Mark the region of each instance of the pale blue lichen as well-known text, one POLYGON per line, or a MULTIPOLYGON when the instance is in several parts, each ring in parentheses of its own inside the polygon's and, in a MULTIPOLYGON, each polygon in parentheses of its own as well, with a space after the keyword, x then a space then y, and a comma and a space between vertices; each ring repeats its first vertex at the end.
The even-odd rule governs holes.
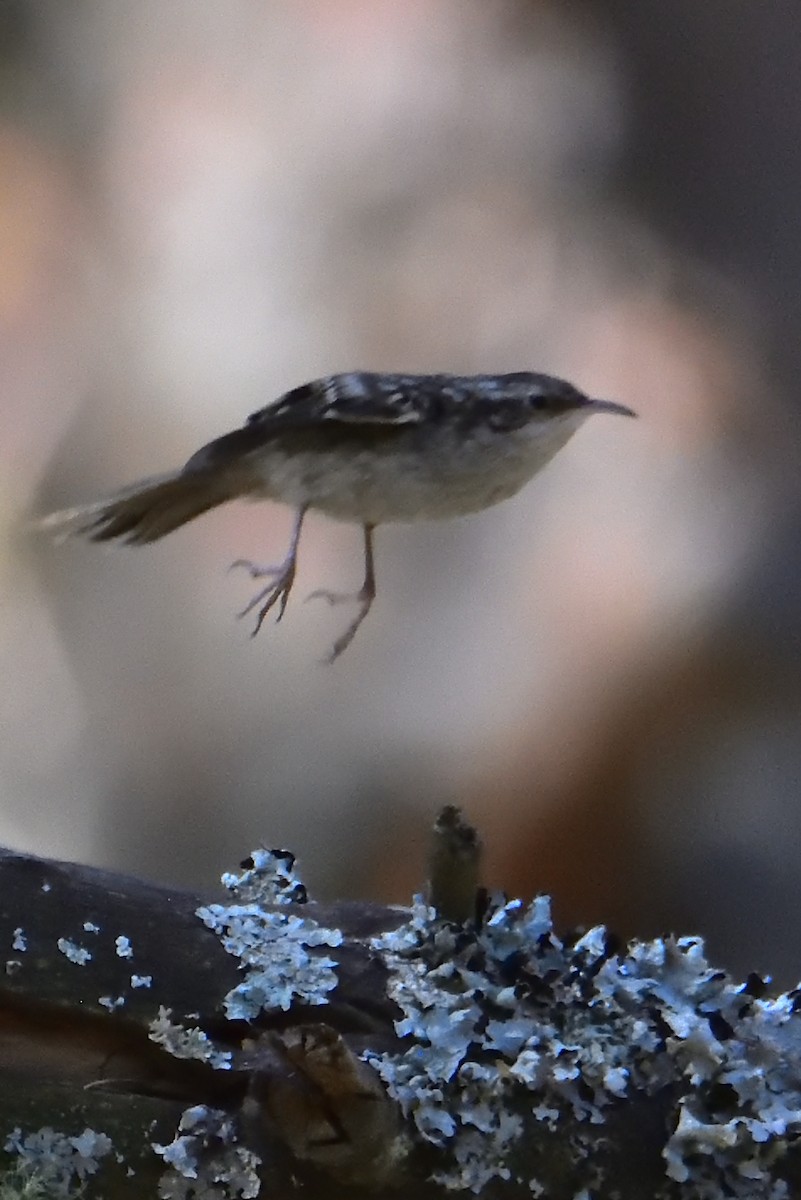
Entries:
POLYGON ((26 1135, 18 1126, 8 1136, 3 1146, 4 1151, 16 1157, 15 1169, 21 1178, 35 1178, 46 1194, 54 1200, 62 1200, 79 1194, 87 1180, 98 1171, 101 1159, 112 1151, 113 1143, 106 1134, 87 1128, 80 1135, 72 1136, 45 1126, 26 1135))
POLYGON ((133 974, 130 978, 130 984, 133 989, 148 988, 152 987, 153 978, 152 975, 143 975, 133 974))
POLYGON ((261 847, 253 851, 239 873, 225 872, 221 877, 222 884, 243 904, 251 903, 270 906, 306 902, 306 888, 295 871, 295 856, 287 851, 261 847))
POLYGON ((225 874, 222 881, 238 902, 229 905, 213 904, 203 906, 196 911, 204 924, 219 936, 227 952, 238 959, 245 976, 242 982, 226 995, 223 1006, 229 1019, 253 1020, 263 1011, 287 1011, 295 1001, 318 1006, 328 1002, 328 993, 337 986, 336 960, 313 952, 320 947, 338 947, 344 939, 341 930, 323 927, 312 918, 264 907, 304 903, 305 890, 294 873, 294 859, 284 852, 260 850, 254 852, 241 875, 225 874))
POLYGON ((159 1179, 158 1194, 164 1200, 234 1200, 238 1197, 249 1200, 257 1196, 260 1188, 258 1170, 261 1160, 255 1153, 238 1143, 234 1120, 229 1114, 197 1104, 182 1113, 175 1139, 169 1144, 152 1143, 154 1151, 162 1157, 169 1167, 159 1179))
MULTIPOLYGON (((450 1163, 436 1172, 436 1181, 449 1188, 480 1192, 491 1179, 511 1179, 509 1164, 524 1123, 516 1113, 528 1113, 548 1137, 569 1117, 590 1127, 604 1123, 610 1106, 635 1092, 654 1094, 666 1086, 685 1087, 664 1151, 665 1180, 688 1186, 695 1200, 785 1195, 775 1166, 801 1133, 801 1032, 797 1015, 801 992, 763 1000, 708 966, 699 938, 670 938, 632 944, 619 954, 601 926, 566 944, 553 933, 547 897, 538 897, 527 909, 519 902, 495 901, 481 927, 458 927, 436 920, 436 914, 417 898, 409 922, 371 942, 391 972, 388 992, 404 1013, 395 1026, 406 1047, 401 1054, 365 1054, 422 1138, 450 1152, 450 1163), (716 1109, 712 1084, 726 1098, 725 1113, 716 1109)), ((587 1183, 594 1188, 592 1163, 587 1163, 587 1183)), ((591 1154, 596 1139, 586 1138, 586 1154, 591 1154)))
POLYGON ((22 927, 16 927, 13 932, 11 949, 18 952, 23 952, 27 951, 27 939, 22 927))
POLYGON ((92 933, 99 933, 101 927, 95 923, 90 920, 86 920, 83 924, 84 931, 92 933))
POLYGON ((220 1070, 230 1070, 232 1065, 232 1055, 230 1051, 219 1050, 204 1031, 198 1027, 185 1027, 171 1021, 171 1010, 160 1005, 157 1016, 150 1022, 148 1033, 149 1038, 166 1049, 173 1057, 198 1060, 208 1063, 212 1068, 220 1070))
POLYGON ((110 1012, 114 1012, 115 1010, 124 1006, 126 1001, 124 996, 111 997, 109 994, 98 997, 98 1004, 106 1009, 110 1012))
POLYGON ((65 955, 72 963, 82 966, 86 965, 92 958, 92 953, 87 949, 81 946, 69 939, 62 937, 57 940, 57 947, 61 953, 65 955))
POLYGON ((115 940, 115 952, 118 957, 128 959, 132 958, 134 953, 130 939, 124 935, 120 935, 115 940))

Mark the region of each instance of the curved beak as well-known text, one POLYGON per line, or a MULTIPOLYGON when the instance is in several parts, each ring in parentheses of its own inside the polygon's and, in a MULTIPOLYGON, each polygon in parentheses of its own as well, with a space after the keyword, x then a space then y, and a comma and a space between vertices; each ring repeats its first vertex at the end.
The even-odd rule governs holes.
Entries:
POLYGON ((589 404, 594 412, 603 412, 621 415, 635 418, 638 414, 628 407, 613 401, 598 399, 589 399, 589 404))

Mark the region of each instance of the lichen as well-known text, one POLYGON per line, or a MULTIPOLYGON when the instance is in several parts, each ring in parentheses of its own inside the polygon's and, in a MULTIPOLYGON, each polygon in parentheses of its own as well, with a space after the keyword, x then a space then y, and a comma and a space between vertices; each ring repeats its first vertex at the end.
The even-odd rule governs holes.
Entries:
POLYGON ((208 1063, 212 1068, 220 1070, 231 1070, 232 1056, 230 1051, 219 1050, 200 1027, 185 1027, 171 1021, 171 1011, 160 1005, 157 1016, 150 1022, 148 1034, 151 1040, 165 1048, 174 1058, 193 1059, 208 1063))
POLYGON ((280 910, 283 905, 305 903, 307 892, 294 873, 294 858, 286 852, 263 850, 254 851, 239 875, 228 873, 222 876, 223 885, 233 894, 236 903, 204 905, 196 911, 202 921, 219 936, 227 952, 239 960, 245 979, 225 996, 224 1007, 229 1019, 253 1020, 263 1011, 287 1011, 294 1001, 312 1005, 327 1004, 328 994, 337 986, 336 959, 312 952, 321 946, 338 947, 343 941, 342 931, 321 926, 312 918, 280 910))
POLYGON ((109 995, 98 996, 98 1004, 106 1009, 110 1012, 114 1012, 115 1010, 124 1006, 126 1001, 124 996, 113 997, 109 995))
POLYGON ((27 1195, 45 1195, 53 1200, 65 1200, 80 1193, 88 1179, 98 1171, 101 1159, 113 1150, 112 1140, 104 1133, 87 1128, 78 1136, 64 1134, 47 1126, 25 1135, 18 1126, 8 1136, 3 1147, 4 1151, 15 1156, 14 1173, 23 1184, 28 1184, 27 1195))
POLYGON ((40 1177, 37 1173, 15 1166, 0 1172, 0 1200, 48 1200, 48 1187, 47 1180, 40 1177))
MULTIPOLYGON (((547 897, 538 897, 527 909, 519 901, 494 900, 481 925, 463 927, 443 923, 418 897, 409 922, 371 943, 391 971, 389 993, 403 1011, 395 1029, 406 1045, 402 1053, 365 1054, 424 1140, 445 1149, 449 1160, 433 1177, 445 1187, 480 1192, 491 1179, 522 1181, 511 1168, 519 1135, 532 1120, 538 1122, 545 1138, 570 1122, 602 1127, 612 1106, 636 1092, 654 1094, 670 1084, 680 1092, 672 1131, 664 1147, 665 1179, 688 1186, 695 1200, 784 1195, 775 1167, 801 1132, 801 1038, 794 1012, 801 1004, 801 991, 768 1000, 758 976, 739 986, 708 965, 698 938, 672 938, 633 943, 622 953, 601 926, 572 941, 561 941, 553 931, 547 897)), ((586 1138, 587 1155, 598 1139, 586 1138)))
POLYGON ((248 859, 243 862, 240 873, 225 872, 220 881, 241 903, 254 903, 263 905, 302 904, 307 902, 307 890, 295 872, 295 856, 289 851, 261 847, 253 851, 248 859))
POLYGON ((130 939, 124 935, 120 935, 115 940, 115 951, 117 956, 121 958, 132 958, 134 953, 130 939))
POLYGON ((261 1161, 255 1153, 238 1143, 235 1125, 231 1116, 221 1111, 198 1105, 185 1110, 181 1117, 175 1138, 168 1144, 152 1143, 154 1151, 162 1157, 169 1167, 159 1179, 158 1193, 162 1200, 232 1200, 237 1197, 250 1200, 258 1195, 260 1186, 258 1170, 261 1161))
MULTIPOLYGON (((326 928, 297 912, 297 906, 307 903, 305 888, 294 873, 294 857, 286 852, 258 849, 243 865, 240 874, 226 873, 221 879, 233 903, 204 905, 196 911, 199 918, 218 935, 227 952, 238 958, 244 979, 225 996, 224 1007, 229 1020, 252 1020, 264 1011, 287 1011, 295 1000, 308 1004, 324 1004, 337 984, 336 961, 317 950, 342 944, 342 931, 326 928), (289 905, 295 906, 293 911, 281 911, 289 905)), ((170 1166, 160 1181, 159 1194, 166 1200, 256 1196, 259 1188, 258 1157, 236 1141, 236 1129, 229 1115, 199 1105, 185 1111, 173 1142, 153 1147, 170 1166)), ((170 1011, 162 1006, 149 1028, 149 1036, 175 1057, 199 1059, 216 1069, 231 1069, 232 1052, 219 1049, 200 1027, 188 1027, 172 1022, 170 1011)), ((116 938, 117 954, 129 957, 132 949, 126 938, 116 938)), ((150 976, 131 976, 131 987, 150 987, 150 976)))
POLYGON ((87 949, 67 938, 61 937, 57 939, 57 949, 68 958, 68 960, 76 965, 85 966, 92 958, 92 953, 87 949))

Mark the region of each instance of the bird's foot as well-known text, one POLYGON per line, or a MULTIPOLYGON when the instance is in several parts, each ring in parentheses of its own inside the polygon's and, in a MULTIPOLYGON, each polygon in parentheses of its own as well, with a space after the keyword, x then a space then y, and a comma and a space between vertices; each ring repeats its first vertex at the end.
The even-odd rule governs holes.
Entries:
POLYGON ((331 650, 324 660, 327 664, 331 664, 348 648, 360 626, 369 611, 375 596, 375 589, 365 586, 357 593, 343 593, 320 589, 314 591, 306 597, 306 601, 317 599, 323 599, 333 606, 343 603, 352 602, 358 605, 356 616, 341 635, 336 640, 331 650))
POLYGON ((246 568, 252 579, 270 578, 272 582, 256 594, 242 611, 237 614, 240 619, 245 617, 258 607, 256 623, 251 635, 255 637, 267 616, 274 607, 278 605, 276 621, 280 621, 284 614, 295 577, 296 561, 294 556, 290 556, 285 562, 277 566, 261 566, 249 560, 239 559, 231 564, 230 570, 240 567, 246 568))

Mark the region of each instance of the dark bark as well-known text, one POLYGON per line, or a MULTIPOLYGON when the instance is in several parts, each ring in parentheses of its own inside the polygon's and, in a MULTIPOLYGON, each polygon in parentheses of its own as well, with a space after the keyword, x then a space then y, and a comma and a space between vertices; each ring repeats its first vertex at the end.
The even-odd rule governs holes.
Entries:
MULTIPOLYGON (((410 911, 359 903, 278 905, 276 909, 342 932, 342 944, 313 951, 335 958, 337 984, 322 1003, 302 1003, 246 1021, 227 1016, 224 999, 243 979, 240 964, 196 914, 207 899, 86 867, 4 851, 0 853, 0 1146, 15 1128, 22 1138, 44 1127, 75 1138, 87 1128, 107 1135, 114 1147, 87 1185, 106 1196, 152 1197, 160 1179, 169 1194, 192 1194, 192 1180, 184 1181, 184 1193, 165 1183, 166 1162, 151 1147, 172 1143, 185 1110, 201 1105, 232 1117, 237 1143, 259 1154, 262 1194, 287 1198, 301 1186, 311 1198, 393 1193, 402 1197, 446 1194, 429 1176, 449 1168, 452 1146, 433 1146, 387 1095, 377 1072, 360 1058, 364 1051, 402 1053, 411 1039, 398 1037, 394 1022, 407 1010, 392 958, 369 944, 372 937, 398 929, 409 920, 410 911), (203 1030, 216 1050, 231 1052, 231 1069, 217 1069, 209 1062, 178 1057, 151 1040, 151 1024, 163 1006, 174 1025, 203 1030), (132 986, 132 975, 152 977, 152 986, 132 986), (92 954, 83 966, 77 962, 83 948, 92 954)), ((572 1197, 586 1186, 592 1196, 712 1196, 694 1178, 682 1184, 667 1179, 663 1149, 677 1122, 677 1105, 692 1092, 686 1080, 663 1069, 663 1086, 640 1086, 632 1066, 628 1088, 604 1099, 601 1123, 580 1118, 568 1104, 550 1124, 536 1110, 537 1099, 555 1103, 547 1088, 509 1092, 509 1105, 524 1125, 509 1151, 510 1180, 491 1178, 482 1189, 484 1196, 532 1195, 528 1182, 536 1178, 550 1197, 572 1197)), ((594 957, 575 947, 566 951, 564 970, 525 977, 526 1005, 545 1020, 564 1020, 566 986, 576 995, 576 1039, 603 965, 616 960, 612 945, 594 957)), ((469 932, 440 923, 445 941, 476 974, 483 970, 469 932)), ((782 1144, 776 1159, 783 1178, 794 1181, 798 1158, 792 1145, 782 1144)), ((597 1024, 610 1038, 616 1017, 607 1006, 597 1024)), ((729 1036, 726 1018, 718 1013, 716 1047, 729 1036)), ((643 1003, 643 1021, 659 1024, 651 999, 643 1003)), ((762 1183, 733 1195, 767 1195, 762 1183)), ((743 996, 742 1010, 754 1003, 755 983, 743 996)), ((203 1154, 221 1148, 209 1134, 203 1154)), ((475 1003, 493 1009, 479 987, 475 1003)), ((721 1091, 719 1105, 733 1102, 721 1091)))

